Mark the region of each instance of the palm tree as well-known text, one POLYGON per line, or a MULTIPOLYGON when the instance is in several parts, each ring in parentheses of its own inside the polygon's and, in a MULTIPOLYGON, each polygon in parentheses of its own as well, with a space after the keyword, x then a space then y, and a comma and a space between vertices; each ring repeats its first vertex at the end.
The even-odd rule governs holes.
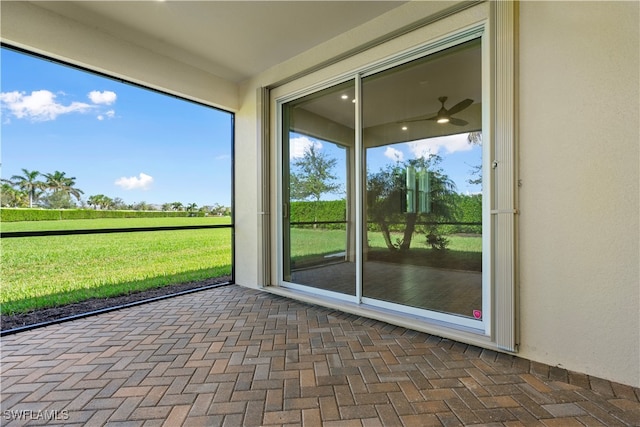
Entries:
POLYGON ((88 197, 87 202, 90 206, 92 206, 96 209, 108 209, 112 207, 114 203, 114 200, 102 194, 93 195, 88 197))
POLYGON ((79 202, 80 196, 84 192, 78 188, 74 188, 76 177, 67 177, 65 172, 56 171, 52 174, 44 174, 47 180, 45 184, 46 188, 51 190, 55 193, 62 192, 70 196, 73 195, 79 202))
POLYGON ((4 207, 20 207, 26 205, 27 201, 27 194, 26 192, 16 188, 13 185, 9 180, 1 179, 2 185, 0 192, 0 205, 4 207))
POLYGON ((13 175, 10 180, 21 189, 27 192, 29 197, 29 207, 32 208, 33 206, 33 202, 37 200, 39 194, 37 191, 43 188, 45 184, 41 181, 36 180, 42 174, 38 171, 30 171, 22 168, 23 175, 13 175))
POLYGON ((99 209, 98 208, 100 205, 101 198, 105 196, 102 195, 92 195, 88 197, 87 202, 89 206, 93 206, 94 208, 95 209, 99 209))
POLYGON ((100 200, 101 204, 101 208, 108 210, 112 209, 114 205, 114 202, 112 198, 103 195, 101 199, 100 200))

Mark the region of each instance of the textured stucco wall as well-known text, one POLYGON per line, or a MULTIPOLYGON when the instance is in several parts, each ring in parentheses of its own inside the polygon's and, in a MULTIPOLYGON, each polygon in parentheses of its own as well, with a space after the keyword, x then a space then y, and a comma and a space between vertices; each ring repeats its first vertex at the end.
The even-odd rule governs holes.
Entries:
POLYGON ((639 169, 639 6, 638 2, 521 2, 520 9, 520 139, 521 214, 520 218, 521 352, 522 357, 640 387, 639 169))

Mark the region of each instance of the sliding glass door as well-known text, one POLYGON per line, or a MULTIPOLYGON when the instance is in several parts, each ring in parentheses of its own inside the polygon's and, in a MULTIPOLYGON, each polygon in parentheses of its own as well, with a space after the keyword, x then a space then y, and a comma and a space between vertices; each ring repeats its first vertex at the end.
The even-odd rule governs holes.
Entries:
POLYGON ((483 90, 481 38, 472 38, 448 48, 361 73, 346 81, 280 104, 282 232, 281 279, 284 285, 375 306, 413 313, 481 329, 486 298, 487 280, 483 278, 483 225, 485 198, 482 186, 487 150, 483 148, 483 90))
POLYGON ((366 178, 363 193, 365 204, 366 241, 363 268, 363 297, 437 312, 477 319, 482 317, 482 113, 481 54, 480 43, 477 39, 363 78, 362 83, 363 143, 365 152, 366 178))
POLYGON ((283 230, 283 279, 287 282, 341 294, 355 295, 356 283, 355 220, 353 173, 354 168, 355 114, 354 106, 355 92, 353 80, 312 94, 288 103, 283 108, 282 155, 283 230))

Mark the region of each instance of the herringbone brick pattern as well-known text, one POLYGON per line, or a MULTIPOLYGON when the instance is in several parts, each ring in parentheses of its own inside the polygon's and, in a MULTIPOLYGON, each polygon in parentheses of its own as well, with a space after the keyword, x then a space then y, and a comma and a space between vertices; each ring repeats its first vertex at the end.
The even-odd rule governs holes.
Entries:
POLYGON ((544 426, 609 426, 640 425, 640 390, 573 373, 327 309, 236 286, 227 286, 4 337, 2 341, 2 425, 177 426, 275 426, 446 426, 469 425, 544 426))

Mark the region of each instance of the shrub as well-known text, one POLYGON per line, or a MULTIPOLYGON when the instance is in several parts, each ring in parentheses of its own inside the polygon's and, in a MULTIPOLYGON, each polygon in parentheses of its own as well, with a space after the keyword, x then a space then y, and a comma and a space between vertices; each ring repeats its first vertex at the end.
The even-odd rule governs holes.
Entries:
POLYGON ((174 211, 167 212, 163 211, 145 211, 123 210, 104 210, 82 209, 65 209, 61 210, 55 209, 31 209, 9 208, 2 208, 0 211, 0 221, 5 222, 30 221, 57 220, 88 219, 107 218, 146 218, 169 217, 204 216, 204 212, 196 212, 174 211))
MULTIPOLYGON (((332 201, 300 201, 292 202, 290 206, 290 217, 292 223, 301 222, 345 221, 346 217, 346 200, 334 200, 332 201)), ((344 229, 346 224, 319 224, 316 228, 331 229, 344 229)), ((298 227, 309 228, 314 226, 308 225, 306 226, 296 226, 298 227)))
POLYGON ((59 210, 37 209, 4 208, 0 209, 0 220, 3 222, 28 221, 58 220, 61 219, 59 210))

